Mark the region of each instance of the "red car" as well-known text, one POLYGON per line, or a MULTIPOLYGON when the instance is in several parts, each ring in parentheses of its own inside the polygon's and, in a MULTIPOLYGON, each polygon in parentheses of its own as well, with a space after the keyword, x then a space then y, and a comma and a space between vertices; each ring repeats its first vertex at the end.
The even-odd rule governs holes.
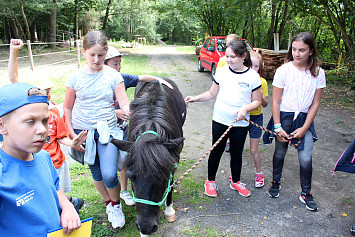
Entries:
MULTIPOLYGON (((225 41, 226 37, 227 36, 211 36, 206 39, 200 51, 198 61, 198 71, 203 72, 205 68, 206 70, 211 71, 211 74, 212 78, 214 77, 219 60, 219 59, 225 55, 226 45, 225 41)), ((250 51, 255 51, 248 41, 244 39, 240 39, 245 41, 246 42, 248 47, 250 51)))

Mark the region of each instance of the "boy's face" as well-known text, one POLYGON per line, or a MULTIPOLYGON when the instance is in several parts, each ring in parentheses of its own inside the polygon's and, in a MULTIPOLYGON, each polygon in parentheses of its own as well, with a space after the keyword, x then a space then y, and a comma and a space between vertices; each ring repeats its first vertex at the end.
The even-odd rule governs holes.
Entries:
POLYGON ((121 57, 119 56, 115 57, 114 57, 110 59, 107 61, 107 65, 116 70, 119 72, 120 72, 121 66, 121 57))
POLYGON ((4 143, 2 147, 2 150, 13 157, 24 160, 28 160, 32 159, 31 153, 35 153, 39 152, 46 141, 48 133, 48 122, 49 118, 48 105, 45 103, 33 103, 21 107, 13 111, 7 119, 1 118, 0 125, 0 130, 4 137, 4 143))

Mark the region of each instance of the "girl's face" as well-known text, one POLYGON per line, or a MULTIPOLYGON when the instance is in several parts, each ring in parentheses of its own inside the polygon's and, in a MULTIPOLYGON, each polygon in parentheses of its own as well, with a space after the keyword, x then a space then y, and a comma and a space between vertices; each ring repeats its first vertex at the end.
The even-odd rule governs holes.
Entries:
POLYGON ((95 73, 99 72, 102 68, 105 60, 105 58, 107 51, 103 46, 97 44, 86 50, 82 49, 82 52, 87 61, 87 65, 90 73, 95 73))
POLYGON ((232 69, 236 71, 241 70, 245 67, 244 66, 243 63, 246 56, 244 55, 241 57, 235 54, 233 50, 229 47, 227 47, 226 52, 226 61, 231 68, 232 69))
POLYGON ((114 57, 110 59, 107 61, 107 65, 116 70, 119 72, 120 72, 121 66, 121 57, 119 56, 115 57, 114 57))
POLYGON ((313 52, 309 47, 309 46, 302 41, 294 41, 292 44, 292 54, 294 61, 295 64, 301 66, 307 66, 309 57, 313 54, 313 52))
POLYGON ((259 73, 260 64, 260 60, 256 57, 255 56, 251 56, 252 66, 251 68, 257 72, 259 73))

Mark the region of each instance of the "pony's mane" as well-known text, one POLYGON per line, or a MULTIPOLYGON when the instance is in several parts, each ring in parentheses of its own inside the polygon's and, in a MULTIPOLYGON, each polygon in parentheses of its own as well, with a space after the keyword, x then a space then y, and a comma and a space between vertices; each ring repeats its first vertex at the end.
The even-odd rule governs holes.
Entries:
POLYGON ((144 88, 138 92, 137 98, 131 103, 131 109, 130 124, 128 132, 128 141, 135 141, 134 147, 130 150, 131 156, 126 158, 128 163, 134 163, 135 167, 135 171, 137 175, 146 173, 147 169, 157 179, 163 180, 169 177, 170 173, 173 168, 174 164, 178 162, 179 158, 179 153, 176 151, 169 152, 162 143, 166 142, 169 139, 177 138, 182 136, 182 129, 176 126, 176 120, 179 115, 175 106, 169 98, 169 96, 162 87, 159 82, 152 82, 144 85, 144 88), (159 136, 151 134, 141 134, 145 131, 155 131, 159 136), (142 136, 136 141, 140 134, 142 136), (130 158, 135 160, 129 160, 130 158))

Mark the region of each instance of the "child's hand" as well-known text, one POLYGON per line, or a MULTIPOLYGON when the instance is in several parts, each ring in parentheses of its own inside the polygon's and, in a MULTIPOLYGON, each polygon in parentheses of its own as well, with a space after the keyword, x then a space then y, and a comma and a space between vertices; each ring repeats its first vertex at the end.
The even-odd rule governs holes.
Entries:
POLYGON ((301 139, 303 136, 304 138, 304 136, 308 129, 307 130, 301 127, 297 129, 290 134, 294 137, 291 138, 296 138, 301 139))
POLYGON ((289 142, 289 140, 293 137, 291 137, 283 130, 278 133, 276 134, 278 134, 277 138, 280 142, 284 143, 289 142))
POLYGON ((166 86, 171 89, 173 89, 173 86, 168 82, 161 78, 158 78, 158 81, 162 84, 166 86))
POLYGON ((195 100, 193 96, 188 96, 185 98, 185 103, 187 108, 188 106, 188 104, 194 102, 195 102, 195 100))
POLYGON ((245 117, 247 112, 243 106, 242 108, 237 111, 236 112, 234 115, 235 117, 238 113, 237 119, 238 118, 237 122, 238 121, 244 120, 245 117))
POLYGON ((76 150, 85 152, 85 150, 83 146, 82 146, 87 138, 87 131, 81 131, 80 133, 73 138, 72 143, 72 148, 76 150))
POLYGON ((61 227, 62 225, 64 235, 69 235, 75 230, 80 228, 81 224, 80 218, 74 207, 71 203, 68 204, 71 204, 65 207, 67 208, 62 208, 62 212, 60 217, 61 227))
POLYGON ((20 39, 11 39, 10 42, 10 50, 14 50, 16 51, 20 50, 23 46, 23 41, 20 39))
POLYGON ((117 118, 125 121, 129 118, 129 114, 123 112, 123 110, 119 109, 117 110, 115 110, 115 115, 116 113, 117 118))

